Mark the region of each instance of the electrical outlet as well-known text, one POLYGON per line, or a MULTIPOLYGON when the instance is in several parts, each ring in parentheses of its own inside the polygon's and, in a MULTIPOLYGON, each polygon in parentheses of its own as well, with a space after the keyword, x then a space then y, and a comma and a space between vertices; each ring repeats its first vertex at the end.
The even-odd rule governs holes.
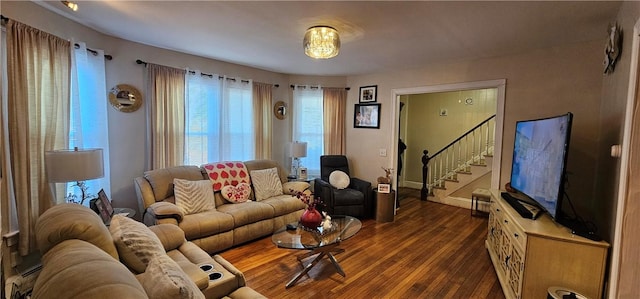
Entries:
POLYGON ((385 148, 380 148, 379 151, 379 156, 385 157, 387 156, 387 152, 385 148))

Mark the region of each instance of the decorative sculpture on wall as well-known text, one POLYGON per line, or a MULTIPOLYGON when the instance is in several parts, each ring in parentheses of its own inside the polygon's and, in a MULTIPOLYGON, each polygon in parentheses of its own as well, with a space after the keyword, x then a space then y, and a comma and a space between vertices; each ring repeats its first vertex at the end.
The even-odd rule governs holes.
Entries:
POLYGON ((616 63, 620 55, 621 48, 622 42, 622 35, 620 27, 617 23, 613 25, 610 25, 608 30, 609 36, 607 40, 607 44, 605 46, 605 56, 603 64, 604 64, 604 73, 609 74, 613 73, 616 63))

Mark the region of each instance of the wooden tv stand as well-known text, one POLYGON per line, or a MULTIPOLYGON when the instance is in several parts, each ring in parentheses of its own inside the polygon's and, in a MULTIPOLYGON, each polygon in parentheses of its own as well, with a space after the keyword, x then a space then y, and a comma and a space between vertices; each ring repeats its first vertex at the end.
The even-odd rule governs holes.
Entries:
POLYGON ((569 229, 553 221, 549 215, 544 213, 535 220, 527 219, 520 216, 500 195, 501 191, 492 188, 487 239, 485 243, 506 298, 526 299, 531 298, 547 298, 547 291, 549 287, 556 286, 573 290, 589 298, 601 298, 603 293, 603 282, 606 268, 607 254, 609 244, 605 242, 597 242, 572 234, 569 229))

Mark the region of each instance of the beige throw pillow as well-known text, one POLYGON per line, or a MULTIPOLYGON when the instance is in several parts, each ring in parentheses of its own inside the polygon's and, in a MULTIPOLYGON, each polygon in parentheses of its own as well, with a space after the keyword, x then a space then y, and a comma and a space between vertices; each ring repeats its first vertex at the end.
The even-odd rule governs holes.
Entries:
POLYGON ((256 201, 258 201, 283 194, 282 183, 279 177, 277 168, 271 168, 267 169, 250 171, 251 180, 254 188, 256 201))
POLYGON ((215 199, 210 180, 191 181, 180 179, 174 179, 174 187, 175 201, 176 205, 182 209, 185 215, 198 213, 215 209, 215 199))
POLYGON ((148 262, 156 255, 165 255, 166 253, 162 244, 158 237, 144 224, 124 216, 120 215, 113 215, 109 229, 119 254, 121 261, 129 268, 139 273, 145 272, 148 262))
POLYGON ((145 273, 137 276, 138 280, 142 285, 146 292, 149 298, 160 299, 171 299, 182 298, 186 299, 199 298, 205 299, 203 294, 196 285, 179 266, 178 264, 167 255, 159 255, 151 259, 145 273))

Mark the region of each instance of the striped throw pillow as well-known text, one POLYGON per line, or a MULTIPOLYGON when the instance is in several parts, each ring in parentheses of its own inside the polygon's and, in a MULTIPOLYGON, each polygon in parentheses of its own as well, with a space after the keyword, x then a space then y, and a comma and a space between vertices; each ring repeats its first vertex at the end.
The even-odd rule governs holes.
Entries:
POLYGON ((258 201, 283 194, 282 183, 279 177, 277 168, 271 168, 267 169, 250 171, 251 180, 254 188, 256 201, 258 201))
POLYGON ((211 183, 209 180, 192 181, 180 179, 174 179, 174 187, 175 201, 176 205, 182 209, 185 215, 198 213, 210 210, 215 209, 215 199, 211 183))

